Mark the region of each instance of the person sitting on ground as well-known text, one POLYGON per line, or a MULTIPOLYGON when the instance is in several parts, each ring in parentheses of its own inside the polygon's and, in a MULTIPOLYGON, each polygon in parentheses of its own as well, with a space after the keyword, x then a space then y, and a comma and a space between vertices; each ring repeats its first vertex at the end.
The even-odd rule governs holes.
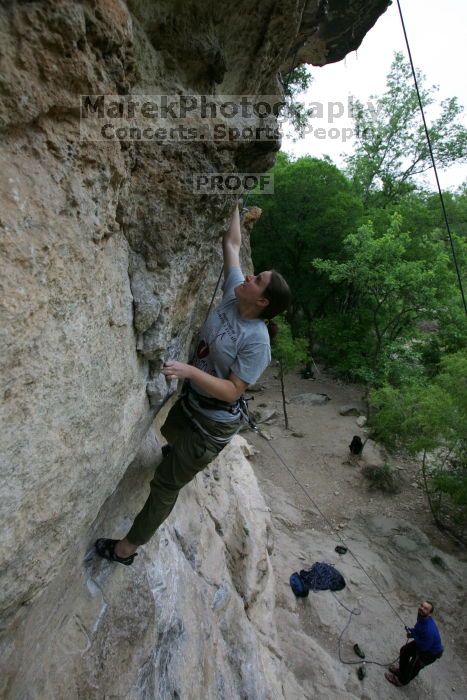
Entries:
POLYGON ((282 276, 274 270, 243 276, 239 258, 241 242, 240 216, 236 206, 230 225, 223 238, 224 278, 222 302, 208 316, 201 330, 198 344, 191 365, 171 359, 164 364, 162 371, 167 378, 185 380, 185 390, 170 411, 161 432, 169 444, 151 482, 148 499, 126 536, 121 540, 101 538, 94 543, 97 553, 106 559, 128 565, 132 564, 138 547, 148 542, 173 509, 181 488, 192 480, 196 474, 208 465, 239 430, 241 422, 240 398, 249 385, 257 381, 270 362, 270 325, 264 322, 287 309, 290 302, 290 290, 282 276))
POLYGON ((439 631, 435 622, 432 617, 434 607, 432 601, 423 601, 418 609, 417 622, 413 628, 406 628, 407 638, 414 640, 405 644, 400 650, 399 667, 391 666, 385 676, 388 681, 397 686, 407 685, 412 679, 416 677, 422 668, 431 664, 443 655, 443 647, 439 631))

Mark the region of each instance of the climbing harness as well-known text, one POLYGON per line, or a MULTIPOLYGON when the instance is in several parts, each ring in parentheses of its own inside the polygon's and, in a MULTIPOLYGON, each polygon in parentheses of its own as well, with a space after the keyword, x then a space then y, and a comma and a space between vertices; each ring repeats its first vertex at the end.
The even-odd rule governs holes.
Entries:
POLYGON ((183 387, 182 396, 186 396, 189 402, 191 396, 199 407, 205 409, 225 411, 235 416, 240 416, 240 402, 239 400, 233 403, 229 403, 213 397, 204 396, 194 389, 190 383, 186 382, 183 387))
POLYGON ((188 393, 186 390, 187 384, 185 383, 181 398, 181 406, 183 411, 189 420, 195 427, 206 439, 217 447, 223 448, 225 446, 229 443, 234 435, 238 433, 241 428, 241 421, 238 426, 238 427, 232 435, 223 437, 214 435, 207 430, 197 419, 188 402, 188 393))
POLYGON ((181 407, 185 414, 195 427, 200 432, 212 443, 217 446, 223 447, 228 444, 235 435, 241 430, 244 421, 253 430, 258 430, 249 413, 248 402, 255 397, 245 397, 243 394, 235 403, 231 404, 214 398, 202 396, 197 392, 185 381, 181 395, 181 407), (240 422, 234 433, 226 437, 221 437, 213 435, 204 427, 199 422, 193 412, 192 407, 189 402, 190 393, 193 396, 200 407, 217 410, 224 410, 239 418, 240 422))
POLYGON ((212 435, 207 429, 202 426, 188 406, 186 401, 182 398, 181 403, 182 409, 190 421, 202 435, 204 435, 206 439, 217 447, 223 448, 225 446, 229 443, 234 435, 238 433, 241 427, 241 423, 235 432, 229 436, 223 437, 212 435))

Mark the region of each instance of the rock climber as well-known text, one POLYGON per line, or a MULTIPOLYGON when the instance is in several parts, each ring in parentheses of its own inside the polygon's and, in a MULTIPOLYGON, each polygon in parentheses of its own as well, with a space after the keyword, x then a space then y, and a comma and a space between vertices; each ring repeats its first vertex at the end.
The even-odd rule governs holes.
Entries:
POLYGON ((185 380, 182 396, 173 406, 161 431, 169 446, 163 450, 164 456, 150 484, 150 493, 145 504, 125 537, 121 540, 103 538, 96 540, 95 549, 101 557, 126 565, 132 565, 138 547, 148 542, 173 509, 181 488, 192 480, 196 474, 208 465, 239 430, 242 418, 241 397, 249 385, 257 381, 270 362, 270 324, 264 323, 285 310, 290 304, 290 290, 284 278, 274 270, 243 276, 240 267, 241 228, 238 205, 234 211, 229 227, 223 237, 224 282, 222 301, 208 316, 201 330, 193 360, 188 364, 171 359, 166 362, 161 370, 167 378, 185 380))
POLYGON ((417 676, 421 669, 431 664, 443 655, 443 647, 439 631, 432 616, 434 608, 433 602, 424 600, 418 609, 417 622, 413 628, 406 627, 407 638, 412 640, 404 645, 400 650, 399 667, 391 666, 385 676, 388 681, 397 686, 404 686, 417 676))

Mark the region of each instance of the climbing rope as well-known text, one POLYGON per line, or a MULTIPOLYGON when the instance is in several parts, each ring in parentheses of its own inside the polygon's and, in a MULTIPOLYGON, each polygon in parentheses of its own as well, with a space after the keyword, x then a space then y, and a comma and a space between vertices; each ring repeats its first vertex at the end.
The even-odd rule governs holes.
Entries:
MULTIPOLYGON (((359 567, 365 574, 372 583, 394 613, 405 627, 405 622, 381 590, 376 582, 360 562, 357 557, 348 546, 343 539, 338 531, 336 531, 332 524, 305 488, 298 479, 285 461, 270 442, 268 441, 269 446, 303 492, 322 517, 333 533, 347 549, 359 567)), ((260 436, 262 431, 258 430, 260 436)))
POLYGON ((203 326, 206 321, 208 317, 212 307, 214 299, 217 293, 219 287, 223 272, 223 266, 220 271, 216 285, 205 317, 203 322, 203 326))
POLYGON ((357 616, 361 615, 362 610, 358 607, 352 609, 347 607, 335 594, 332 590, 331 593, 335 599, 349 614, 348 621, 340 633, 338 640, 338 655, 339 659, 343 664, 350 665, 361 665, 363 661, 364 663, 376 665, 384 667, 394 664, 398 661, 399 655, 392 661, 388 663, 383 663, 368 659, 362 657, 360 661, 347 661, 342 658, 341 647, 343 637, 351 622, 353 616, 357 616))
POLYGON ((420 94, 416 74, 409 42, 401 7, 400 0, 397 0, 398 9, 399 13, 412 72, 415 87, 429 150, 434 172, 439 196, 445 223, 450 243, 453 260, 456 271, 458 282, 464 309, 467 316, 467 306, 460 272, 453 240, 442 192, 438 176, 437 168, 432 147, 431 140, 426 121, 423 105, 420 94))
MULTIPOLYGON (((345 542, 338 531, 336 530, 315 501, 297 478, 287 463, 277 451, 270 441, 267 442, 272 451, 290 474, 296 483, 319 513, 323 519, 328 525, 332 532, 342 543, 360 568, 368 578, 393 612, 406 629, 406 626, 404 621, 380 588, 376 582, 360 562, 358 558, 345 542)), ((361 664, 363 661, 346 661, 342 658, 341 649, 341 645, 343 636, 350 624, 353 616, 357 616, 361 614, 361 609, 357 607, 352 609, 348 608, 333 592, 334 597, 341 606, 350 613, 349 618, 345 626, 339 635, 338 642, 338 651, 339 659, 342 663, 351 665, 356 664, 361 664)), ((399 657, 394 661, 387 663, 364 659, 365 663, 377 665, 385 667, 396 662, 399 657)), ((259 435, 263 436, 260 429, 255 428, 259 435)))

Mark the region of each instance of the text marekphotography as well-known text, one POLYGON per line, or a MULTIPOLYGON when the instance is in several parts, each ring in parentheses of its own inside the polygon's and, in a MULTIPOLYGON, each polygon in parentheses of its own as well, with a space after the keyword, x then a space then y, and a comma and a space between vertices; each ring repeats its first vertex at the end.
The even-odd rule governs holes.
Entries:
POLYGON ((256 96, 154 95, 146 96, 124 95, 82 95, 80 107, 80 131, 82 140, 101 141, 150 141, 161 142, 174 141, 179 142, 202 141, 276 141, 281 138, 280 121, 281 110, 285 103, 280 96, 256 96))
MULTIPOLYGON (((102 141, 111 143, 121 141, 177 142, 181 143, 206 141, 221 142, 260 141, 265 142, 279 142, 283 134, 282 129, 289 119, 288 107, 285 99, 278 95, 255 96, 244 95, 81 95, 80 110, 80 139, 87 141, 102 141)), ((354 99, 350 94, 345 101, 337 100, 322 102, 317 100, 299 103, 309 116, 302 130, 303 134, 318 140, 325 139, 347 141, 356 136, 364 139, 376 121, 380 107, 370 102, 358 106, 366 111, 365 133, 359 133, 353 122, 355 110, 354 99)))

